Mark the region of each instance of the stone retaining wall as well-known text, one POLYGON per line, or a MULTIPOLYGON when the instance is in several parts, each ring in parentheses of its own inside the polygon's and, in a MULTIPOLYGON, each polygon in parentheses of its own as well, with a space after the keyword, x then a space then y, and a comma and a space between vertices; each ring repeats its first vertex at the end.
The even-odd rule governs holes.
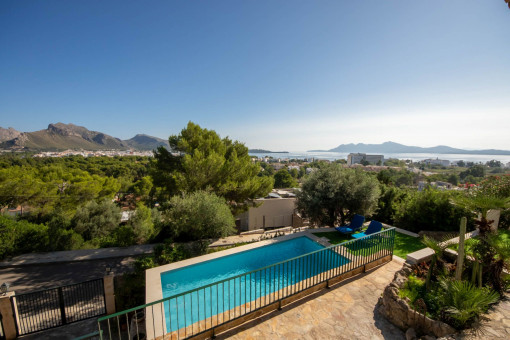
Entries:
POLYGON ((379 301, 379 311, 391 322, 398 327, 405 331, 411 327, 419 333, 437 337, 443 337, 457 332, 454 328, 440 321, 433 320, 422 314, 413 310, 406 300, 399 298, 399 291, 406 283, 412 271, 411 267, 408 263, 404 263, 403 268, 395 273, 394 279, 385 289, 382 296, 379 301))

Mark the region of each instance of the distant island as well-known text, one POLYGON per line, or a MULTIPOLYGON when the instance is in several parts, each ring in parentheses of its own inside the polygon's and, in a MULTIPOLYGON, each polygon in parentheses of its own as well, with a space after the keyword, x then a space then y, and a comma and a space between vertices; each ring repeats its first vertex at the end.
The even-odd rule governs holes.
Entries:
POLYGON ((290 153, 287 151, 272 151, 261 149, 249 149, 249 153, 290 153))
POLYGON ((353 143, 347 144, 342 144, 330 150, 310 150, 307 152, 330 152, 353 153, 377 153, 381 154, 388 153, 425 153, 448 154, 467 154, 490 155, 510 155, 510 151, 506 150, 489 149, 483 150, 469 150, 454 148, 447 146, 441 145, 433 147, 427 147, 427 148, 415 146, 409 146, 389 141, 381 144, 366 144, 362 143, 354 144, 353 143))

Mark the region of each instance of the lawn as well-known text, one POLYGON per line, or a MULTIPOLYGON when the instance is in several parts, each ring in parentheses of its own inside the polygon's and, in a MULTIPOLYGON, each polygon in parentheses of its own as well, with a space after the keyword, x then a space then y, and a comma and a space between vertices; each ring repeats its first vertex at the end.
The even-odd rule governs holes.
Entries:
MULTIPOLYGON (((403 234, 397 232, 395 233, 394 250, 394 255, 398 256, 404 259, 406 258, 407 254, 425 248, 425 247, 421 242, 419 238, 414 237, 403 234)), ((335 232, 322 232, 312 233, 318 237, 326 237, 331 244, 338 244, 347 241, 352 240, 352 236, 342 234, 339 232, 333 231, 335 232)), ((364 249, 366 255, 371 254, 370 249, 364 249)), ((360 254, 360 250, 352 251, 351 252, 356 255, 360 254)))
MULTIPOLYGON (((498 236, 500 241, 505 242, 509 242, 510 240, 510 230, 502 229, 498 229, 498 236)), ((465 246, 470 247, 468 246, 472 246, 475 241, 472 239, 469 239, 465 240, 465 246)), ((453 250, 458 251, 458 243, 454 243, 456 244, 449 244, 448 248, 453 250)))
POLYGON ((408 254, 424 248, 425 248, 425 244, 421 243, 420 238, 415 237, 396 232, 395 234, 394 255, 398 256, 406 260, 407 254, 408 254))

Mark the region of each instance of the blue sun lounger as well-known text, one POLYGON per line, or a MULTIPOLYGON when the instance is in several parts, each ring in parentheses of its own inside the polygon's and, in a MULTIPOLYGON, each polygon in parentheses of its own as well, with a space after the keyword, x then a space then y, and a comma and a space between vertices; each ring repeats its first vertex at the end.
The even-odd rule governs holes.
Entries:
POLYGON ((355 214, 351 221, 348 225, 336 227, 335 229, 340 232, 344 234, 351 234, 356 231, 361 229, 363 225, 365 218, 365 217, 361 215, 355 214))
POLYGON ((353 234, 352 237, 358 239, 378 232, 382 230, 383 226, 382 226, 381 222, 380 222, 373 220, 372 220, 369 225, 367 229, 365 231, 361 233, 353 234))

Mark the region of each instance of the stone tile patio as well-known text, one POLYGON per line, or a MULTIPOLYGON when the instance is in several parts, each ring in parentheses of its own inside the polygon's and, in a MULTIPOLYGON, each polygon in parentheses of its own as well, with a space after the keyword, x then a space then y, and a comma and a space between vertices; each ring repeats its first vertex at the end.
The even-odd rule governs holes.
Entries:
POLYGON ((506 293, 506 300, 501 301, 488 313, 487 318, 479 331, 474 333, 470 332, 462 333, 459 339, 471 340, 480 339, 494 340, 497 339, 510 339, 510 294, 506 293))
POLYGON ((395 272, 401 268, 402 262, 394 260, 373 270, 342 282, 332 287, 321 291, 283 308, 282 310, 273 312, 217 336, 217 339, 373 339, 405 339, 404 333, 380 316, 376 309, 377 302, 384 289, 392 280, 395 272))

